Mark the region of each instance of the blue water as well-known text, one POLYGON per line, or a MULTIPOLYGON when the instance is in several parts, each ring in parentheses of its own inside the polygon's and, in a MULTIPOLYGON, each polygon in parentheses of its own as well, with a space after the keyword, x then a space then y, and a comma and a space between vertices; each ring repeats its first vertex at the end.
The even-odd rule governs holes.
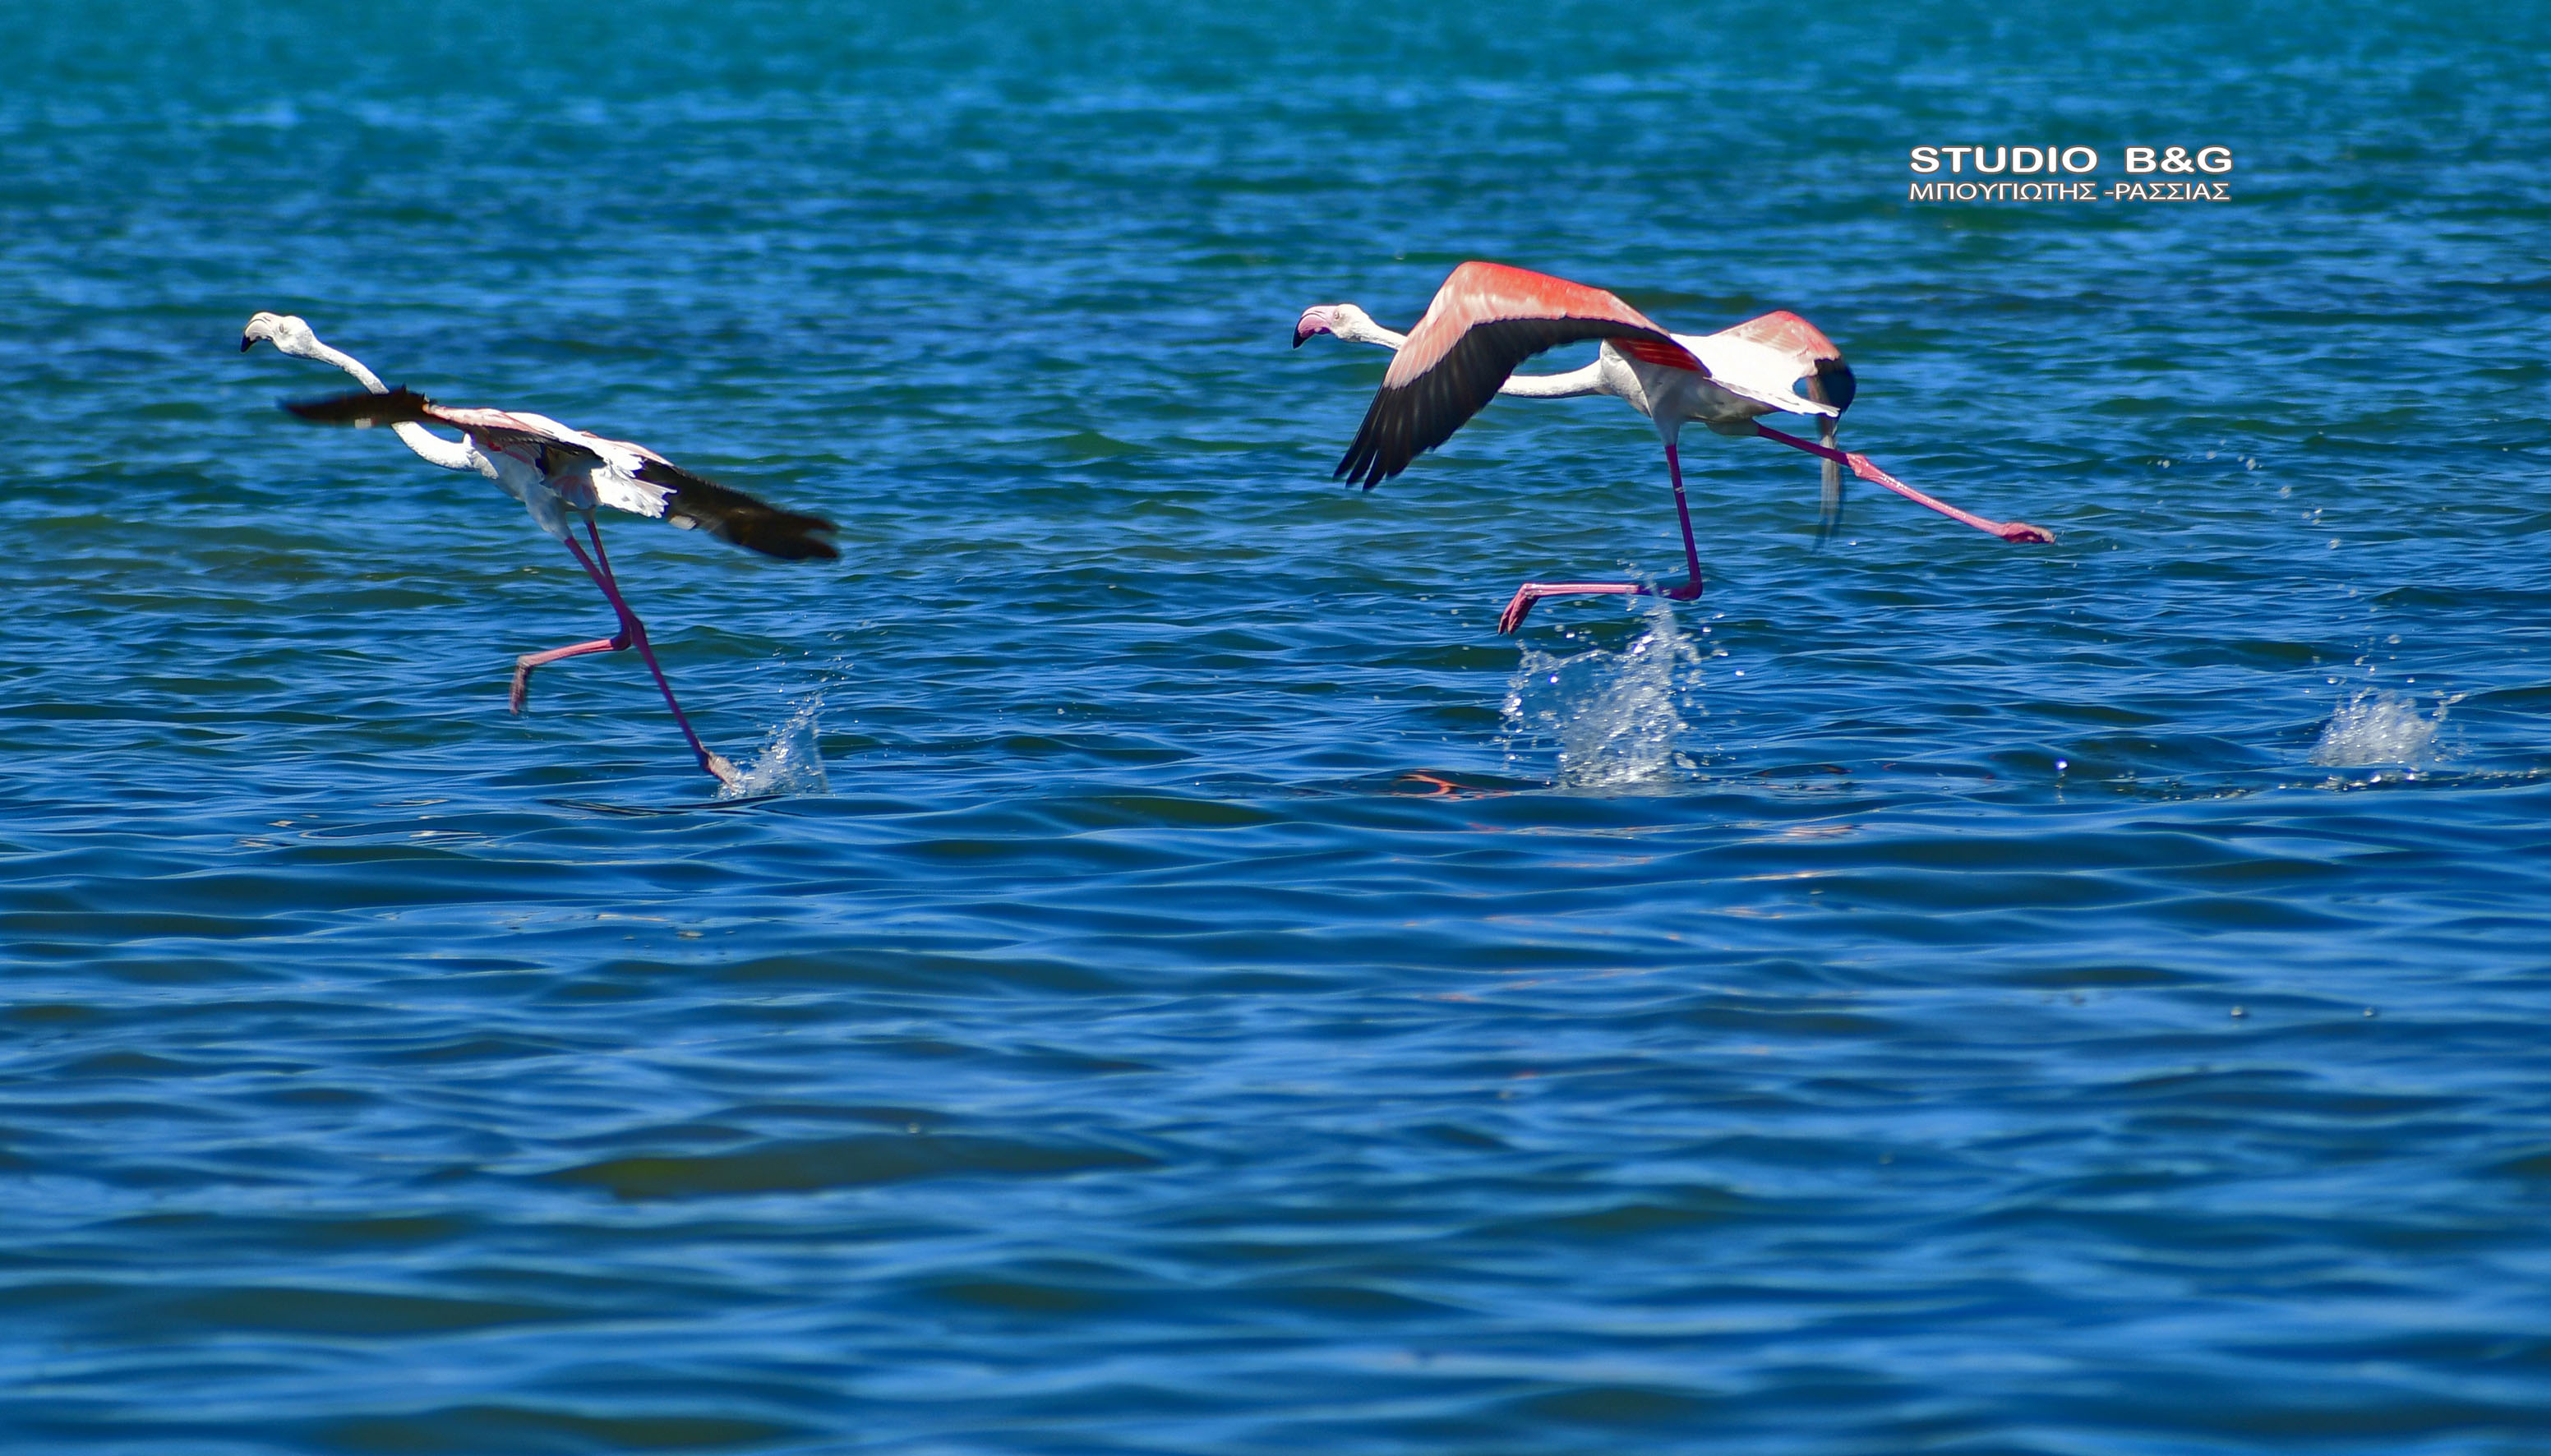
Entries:
POLYGON ((2551 1448, 2551 594, 2544 589, 2551 21, 2538 6, 2426 16, 2368 7, 1892 5, 1881 16, 1557 3, 1211 5, 20 5, 0 93, 1 599, 0 1446, 140 1453, 996 1452, 2501 1453, 2551 1448), (1680 571, 1655 436, 1617 401, 1507 402, 1370 496, 1328 482, 1384 356, 1288 333, 1303 305, 1350 299, 1404 327, 1454 262, 1477 255, 1585 279, 1689 332, 1787 306, 1836 338, 1863 381, 1843 437, 1917 487, 2062 538, 2009 546, 1864 487, 1819 551, 1813 463, 1761 440, 1685 440, 1709 593, 1662 615, 1612 600, 1543 605, 1519 641, 1490 630, 1517 579, 1680 571), (576 567, 492 486, 272 408, 348 382, 236 339, 253 311, 290 311, 399 384, 579 422, 842 526, 839 565, 777 564, 640 521, 607 526, 622 576, 705 734, 778 797, 720 803, 630 659, 561 663, 508 716, 511 656, 609 630, 576 567), (2228 204, 1908 205, 1911 146, 2064 144, 2231 146, 2228 204))

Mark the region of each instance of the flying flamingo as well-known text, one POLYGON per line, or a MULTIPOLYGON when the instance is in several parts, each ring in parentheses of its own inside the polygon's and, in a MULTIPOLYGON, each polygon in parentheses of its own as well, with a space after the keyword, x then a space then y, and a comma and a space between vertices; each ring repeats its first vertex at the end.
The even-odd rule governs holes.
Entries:
POLYGON ((438 467, 481 472, 523 503, 540 527, 562 542, 604 594, 621 628, 615 635, 518 656, 509 699, 512 712, 524 711, 533 670, 565 657, 637 648, 702 769, 732 788, 744 780, 730 760, 706 748, 686 719, 649 643, 646 629, 624 600, 599 536, 594 508, 603 505, 708 534, 761 553, 785 559, 835 559, 838 550, 817 534, 836 529, 823 518, 781 510, 677 467, 644 446, 579 432, 543 416, 488 409, 451 409, 402 388, 392 390, 358 360, 322 342, 301 318, 261 312, 250 319, 240 343, 244 352, 262 339, 284 353, 335 364, 363 384, 364 392, 284 406, 302 419, 363 427, 387 424, 416 454, 438 467), (427 421, 460 430, 464 438, 452 441, 423 428, 427 421), (593 549, 589 556, 576 538, 569 518, 579 518, 593 549))
MULTIPOLYGON (((1398 351, 1335 474, 1370 488, 1405 470, 1417 454, 1437 447, 1497 395, 1554 398, 1606 394, 1622 398, 1651 419, 1662 437, 1685 548, 1688 579, 1662 594, 1679 602, 1696 599, 1703 584, 1677 449, 1680 429, 1694 420, 1726 436, 1759 435, 1823 458, 1823 507, 1828 530, 1840 503, 1840 467, 2006 541, 2052 543, 2053 534, 2035 525, 1988 521, 1909 487, 1835 443, 1838 419, 1856 395, 1856 380, 1837 348, 1810 323, 1788 312, 1773 312, 1706 337, 1672 335, 1609 292, 1506 265, 1470 260, 1450 273, 1414 330, 1404 336, 1383 328, 1353 303, 1313 306, 1296 323, 1294 346, 1319 333, 1398 351), (1603 340, 1595 362, 1559 375, 1514 375, 1525 359, 1557 345, 1590 340, 1603 340), (1818 418, 1820 443, 1758 425, 1757 416, 1786 412, 1818 418)), ((1510 634, 1544 596, 1649 593, 1630 583, 1526 581, 1501 613, 1496 631, 1510 634)))

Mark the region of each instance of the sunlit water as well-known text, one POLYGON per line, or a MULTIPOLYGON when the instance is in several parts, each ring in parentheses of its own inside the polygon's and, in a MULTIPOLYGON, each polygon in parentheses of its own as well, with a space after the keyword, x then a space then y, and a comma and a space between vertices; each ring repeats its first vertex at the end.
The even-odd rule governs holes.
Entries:
POLYGON ((2551 36, 2538 9, 1843 8, 551 4, 22 7, 0 84, 3 635, 0 639, 0 1449, 133 1453, 1043 1452, 2510 1453, 2551 1447, 2551 802, 2543 424, 2551 36), (1760 440, 1684 440, 1708 591, 1697 603, 1544 602, 1519 640, 1491 629, 1518 580, 1683 572, 1656 435, 1616 401, 1508 401, 1369 496, 1330 482, 1384 356, 1288 332, 1304 304, 1353 299, 1399 326, 1470 255, 1589 279, 1684 330, 1795 307, 1843 343, 1863 381, 1842 437, 1916 487, 2061 537, 2012 547, 1861 486, 1819 550, 1814 463, 1760 440), (562 661, 508 715, 512 657, 611 630, 579 570, 492 486, 274 410, 347 381, 236 340, 255 310, 291 310, 400 384, 585 424, 842 526, 839 565, 778 564, 637 521, 605 525, 615 563, 700 731, 754 780, 721 798, 626 653, 562 661), (2231 204, 1933 207, 1904 201, 1906 147, 2050 140, 2232 146, 2231 204))
POLYGON ((2361 689, 2350 695, 2323 728, 2309 758, 2316 764, 2347 767, 2377 764, 2423 765, 2431 759, 2437 735, 2450 710, 2450 702, 2438 702, 2429 713, 2411 696, 2387 690, 2361 689))
POLYGON ((720 798, 743 799, 766 796, 829 794, 830 787, 821 752, 820 720, 822 702, 820 696, 798 705, 786 720, 771 729, 758 753, 741 766, 742 781, 721 787, 720 798))
POLYGON ((1695 701, 1703 686, 1701 653, 1665 601, 1652 597, 1642 601, 1645 629, 1620 648, 1555 652, 1524 646, 1502 708, 1514 765, 1540 761, 1545 747, 1559 784, 1581 788, 1668 784, 1692 766, 1683 747, 1701 710, 1695 701))

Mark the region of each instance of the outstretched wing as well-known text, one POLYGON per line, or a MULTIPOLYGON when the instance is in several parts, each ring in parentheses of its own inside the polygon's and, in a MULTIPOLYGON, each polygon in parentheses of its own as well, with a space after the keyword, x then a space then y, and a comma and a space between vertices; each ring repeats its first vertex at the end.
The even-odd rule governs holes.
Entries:
POLYGON ((447 409, 403 387, 382 394, 361 392, 284 405, 286 410, 308 421, 362 427, 431 422, 459 428, 487 447, 532 460, 545 474, 565 465, 587 470, 604 504, 706 532, 720 539, 780 559, 837 559, 838 549, 818 534, 837 530, 830 520, 777 508, 674 465, 645 447, 576 431, 546 417, 488 409, 447 409))
POLYGON ((359 428, 421 422, 428 418, 434 402, 403 386, 378 394, 362 390, 311 400, 282 402, 282 408, 296 417, 316 423, 345 425, 359 428))
POLYGON ((520 423, 557 432, 552 437, 576 441, 594 452, 604 465, 590 474, 599 503, 639 516, 664 520, 680 529, 705 531, 717 538, 780 559, 838 559, 839 550, 816 534, 836 530, 834 523, 820 517, 781 509, 679 467, 645 445, 576 430, 540 415, 513 416, 520 423))
POLYGON ((1700 361, 1657 325, 1608 292, 1546 275, 1493 263, 1470 261, 1454 269, 1397 354, 1335 475, 1371 487, 1405 470, 1415 455, 1441 445, 1491 399, 1514 369, 1537 353, 1567 343, 1595 339, 1623 340, 1628 351, 1647 362, 1704 372, 1700 361))
POLYGON ((284 410, 308 421, 363 428, 430 422, 458 428, 489 447, 543 459, 543 469, 553 468, 552 461, 589 466, 603 462, 601 453, 569 437, 563 437, 536 417, 520 417, 498 410, 445 408, 403 386, 378 394, 361 391, 315 400, 283 403, 284 410))
POLYGON ((1692 346, 1720 386, 1788 413, 1840 415, 1856 395, 1856 380, 1837 347, 1814 326, 1793 313, 1779 311, 1752 319, 1697 340, 1692 346), (1793 387, 1803 379, 1805 410, 1793 387))
MULTIPOLYGON (((1856 397, 1856 377, 1838 349, 1817 328, 1795 314, 1777 310, 1691 342, 1722 387, 1780 411, 1819 416, 1819 437, 1828 449, 1836 448, 1838 419, 1856 397), (1791 390, 1802 382, 1803 399, 1791 390)), ((1821 470, 1819 543, 1829 538, 1840 523, 1843 483, 1839 463, 1827 456, 1821 470)))
POLYGON ((840 551, 818 534, 836 531, 835 523, 821 517, 784 510, 671 464, 650 451, 634 473, 636 479, 670 492, 663 503, 663 518, 679 528, 704 530, 718 538, 769 556, 784 559, 837 559, 840 551))

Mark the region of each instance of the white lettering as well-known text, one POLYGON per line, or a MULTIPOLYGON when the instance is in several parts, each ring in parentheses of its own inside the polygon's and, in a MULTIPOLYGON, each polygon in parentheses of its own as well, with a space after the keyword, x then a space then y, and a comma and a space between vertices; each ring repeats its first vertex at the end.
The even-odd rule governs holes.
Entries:
POLYGON ((1972 172, 1983 175, 1975 182, 1934 181, 1908 184, 1907 201, 2066 202, 2071 201, 2230 201, 2228 184, 2188 177, 2184 180, 2151 177, 2151 173, 2226 173, 2235 169, 2235 155, 2227 146, 2136 146, 2122 147, 2123 169, 2132 176, 2151 180, 2109 184, 2054 180, 2060 173, 2095 173, 2101 165, 2100 151, 2088 146, 2020 145, 1920 146, 1907 148, 1908 169, 1923 176, 1972 172), (1981 180, 2004 172, 2014 177, 2046 177, 2046 181, 1981 180))

